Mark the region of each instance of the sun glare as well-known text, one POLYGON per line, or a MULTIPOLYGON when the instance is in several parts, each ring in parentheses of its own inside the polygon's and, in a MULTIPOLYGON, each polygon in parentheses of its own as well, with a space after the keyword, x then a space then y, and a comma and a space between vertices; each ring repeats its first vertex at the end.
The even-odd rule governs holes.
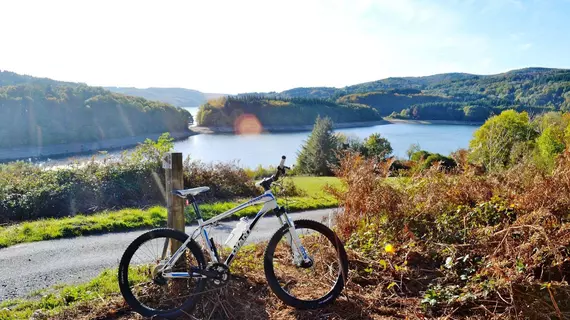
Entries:
POLYGON ((254 135, 262 133, 263 128, 260 122, 256 116, 252 114, 245 114, 240 116, 235 120, 234 125, 234 130, 236 134, 244 135, 249 134, 249 135, 253 134, 254 135))

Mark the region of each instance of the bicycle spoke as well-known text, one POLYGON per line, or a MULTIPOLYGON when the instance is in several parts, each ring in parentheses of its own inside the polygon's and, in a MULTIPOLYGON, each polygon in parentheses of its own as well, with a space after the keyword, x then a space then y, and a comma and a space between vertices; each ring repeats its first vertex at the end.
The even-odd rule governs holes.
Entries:
MULTIPOLYGON (((163 237, 161 238, 153 238, 141 244, 133 254, 129 265, 128 280, 131 292, 137 301, 150 309, 159 310, 169 310, 181 308, 194 294, 194 291, 198 288, 198 284, 201 279, 193 278, 163 278, 159 272, 164 265, 163 254, 166 250, 167 255, 164 258, 168 258, 170 253, 169 246, 173 239, 163 237)), ((172 272, 190 272, 190 267, 197 266, 197 262, 192 257, 192 253, 188 254, 188 249, 186 249, 178 263, 172 267, 172 272)))
POLYGON ((318 299, 326 295, 334 288, 341 273, 341 270, 336 249, 331 241, 323 235, 307 228, 298 228, 296 231, 302 244, 306 251, 313 261, 311 267, 304 267, 296 265, 294 261, 294 254, 295 246, 291 246, 287 232, 278 243, 273 254, 273 269, 278 282, 282 289, 297 299, 309 301, 318 299))

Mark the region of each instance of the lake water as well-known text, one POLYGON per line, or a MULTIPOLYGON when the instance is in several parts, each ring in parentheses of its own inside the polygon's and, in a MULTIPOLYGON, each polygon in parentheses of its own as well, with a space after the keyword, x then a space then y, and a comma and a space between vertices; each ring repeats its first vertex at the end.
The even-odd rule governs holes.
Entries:
MULTIPOLYGON (((293 163, 301 146, 308 136, 310 132, 300 132, 296 133, 277 133, 241 136, 231 135, 196 135, 175 143, 175 151, 182 152, 185 158, 188 154, 193 158, 208 162, 213 161, 227 161, 238 160, 242 166, 253 167, 259 164, 266 165, 278 165, 281 155, 285 155, 290 159, 287 163, 293 163)), ((389 140, 394 150, 394 155, 398 157, 406 157, 406 151, 412 143, 418 143, 422 149, 446 155, 460 148, 466 148, 477 126, 461 125, 432 125, 410 124, 388 124, 369 127, 342 129, 336 130, 347 135, 361 138, 365 138, 373 133, 380 133, 389 140)))
MULTIPOLYGON (((289 163, 293 163, 301 146, 308 136, 310 132, 299 132, 297 133, 276 133, 244 136, 226 135, 197 135, 175 143, 175 151, 182 152, 185 158, 188 154, 193 158, 208 162, 213 161, 238 161, 242 165, 248 167, 254 167, 260 164, 265 166, 278 164, 281 155, 287 155, 289 163)), ((363 139, 374 133, 380 133, 389 140, 394 150, 394 155, 401 158, 406 157, 406 151, 412 143, 418 143, 422 149, 447 155, 460 148, 467 148, 474 132, 479 126, 467 125, 449 125, 429 124, 431 125, 399 123, 368 127, 339 129, 338 132, 363 139)), ((186 108, 195 118, 198 108, 186 108)))
POLYGON ((185 107, 182 109, 185 109, 190 112, 193 117, 194 121, 194 124, 191 126, 195 126, 196 124, 196 117, 199 107, 185 107))
MULTIPOLYGON (((310 132, 297 132, 295 133, 271 133, 255 135, 205 134, 195 135, 174 143, 174 150, 183 153, 184 158, 189 157, 207 162, 228 161, 237 161, 241 166, 253 168, 260 164, 264 166, 277 165, 282 155, 287 155, 287 164, 293 164, 302 144, 307 138, 310 132)), ((422 149, 447 155, 460 148, 466 148, 474 132, 479 126, 463 125, 445 125, 433 124, 429 125, 398 123, 356 128, 339 129, 338 131, 350 136, 365 138, 374 133, 380 133, 389 140, 394 150, 394 155, 402 158, 407 157, 405 153, 411 144, 418 143, 422 149)), ((68 163, 68 159, 49 160, 49 165, 60 165, 68 163)), ((72 157, 75 160, 88 159, 92 156, 85 155, 72 157)), ((109 152, 109 155, 118 155, 120 151, 109 152)))

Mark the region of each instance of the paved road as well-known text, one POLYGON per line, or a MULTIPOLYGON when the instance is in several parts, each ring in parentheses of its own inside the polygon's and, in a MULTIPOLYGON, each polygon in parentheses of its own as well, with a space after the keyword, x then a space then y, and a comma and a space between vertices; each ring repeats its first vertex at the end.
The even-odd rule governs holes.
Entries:
MULTIPOLYGON (((67 284, 85 282, 99 274, 104 269, 118 267, 119 261, 126 247, 137 237, 147 231, 132 231, 134 232, 116 233, 46 241, 17 245, 0 250, 0 301, 11 298, 23 297, 36 290, 46 288, 55 284, 63 283, 67 284)), ((247 242, 266 240, 279 228, 279 223, 275 217, 267 216, 260 220, 247 242)), ((334 213, 334 209, 323 209, 289 214, 294 219, 311 219, 319 221, 328 221, 334 213)), ((215 242, 220 243, 224 241, 236 222, 221 222, 212 232, 215 242)), ((187 233, 192 232, 196 227, 190 226, 185 229, 187 233)))

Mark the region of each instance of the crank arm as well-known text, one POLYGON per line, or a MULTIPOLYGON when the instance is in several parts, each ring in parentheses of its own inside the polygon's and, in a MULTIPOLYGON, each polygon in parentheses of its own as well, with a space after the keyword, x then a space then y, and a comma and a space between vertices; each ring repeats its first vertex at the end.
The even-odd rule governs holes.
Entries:
POLYGON ((189 272, 163 272, 162 274, 164 278, 202 278, 221 279, 218 273, 213 271, 192 267, 191 267, 189 272))

